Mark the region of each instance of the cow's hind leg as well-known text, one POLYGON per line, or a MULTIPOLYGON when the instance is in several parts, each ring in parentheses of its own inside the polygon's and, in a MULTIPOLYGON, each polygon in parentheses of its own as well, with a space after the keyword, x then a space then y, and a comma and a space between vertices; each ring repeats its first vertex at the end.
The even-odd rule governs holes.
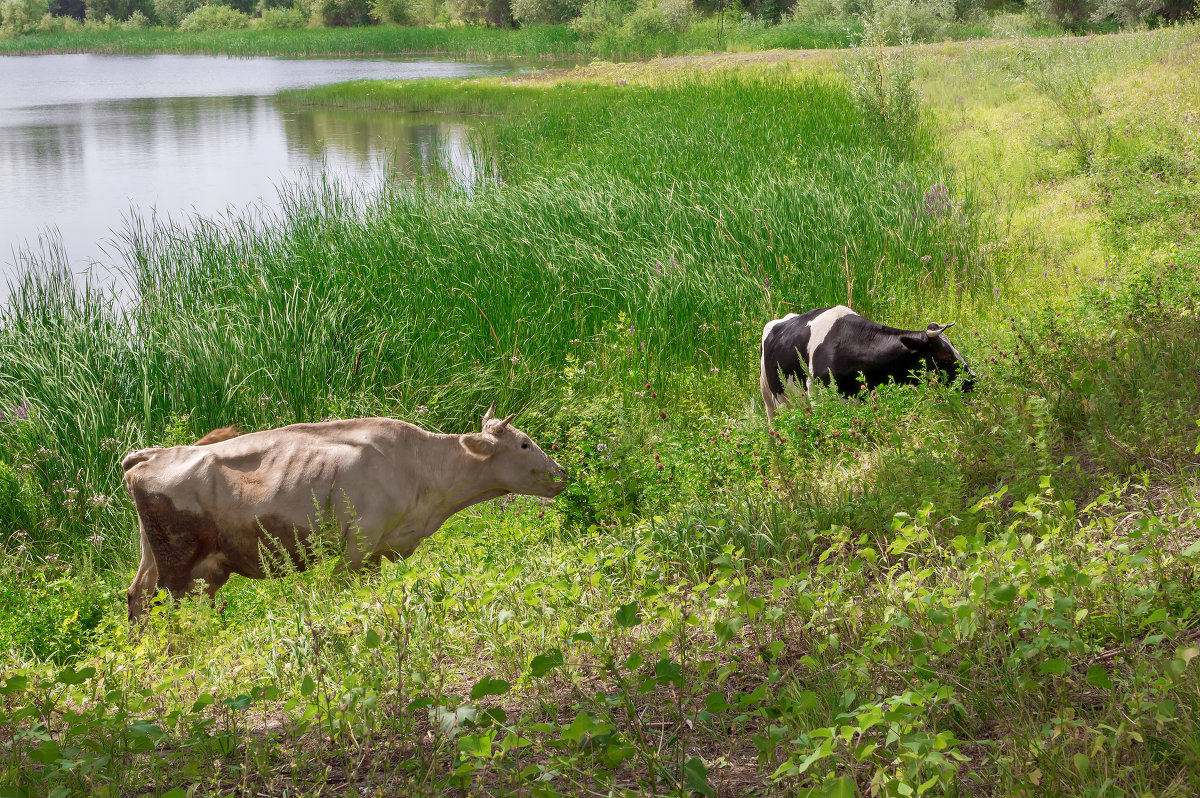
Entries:
POLYGON ((157 591, 159 574, 154 554, 143 525, 139 518, 139 530, 141 550, 141 557, 137 572, 127 592, 128 610, 128 617, 131 622, 138 620, 145 613, 146 603, 157 591))

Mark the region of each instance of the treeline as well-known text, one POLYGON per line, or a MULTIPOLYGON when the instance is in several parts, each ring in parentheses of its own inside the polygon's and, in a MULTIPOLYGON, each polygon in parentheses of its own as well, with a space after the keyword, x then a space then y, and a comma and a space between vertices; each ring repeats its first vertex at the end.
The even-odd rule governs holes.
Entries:
POLYGON ((384 24, 419 26, 473 24, 518 28, 534 24, 566 24, 585 42, 616 33, 637 38, 684 33, 701 20, 719 15, 731 25, 742 27, 805 24, 865 18, 896 39, 932 40, 946 36, 948 26, 983 23, 1003 16, 1015 30, 1047 25, 1076 32, 1100 25, 1168 22, 1194 16, 1198 0, 933 0, 637 0, 0 0, 0 36, 95 29, 160 27, 190 31, 253 28, 345 27, 384 24))

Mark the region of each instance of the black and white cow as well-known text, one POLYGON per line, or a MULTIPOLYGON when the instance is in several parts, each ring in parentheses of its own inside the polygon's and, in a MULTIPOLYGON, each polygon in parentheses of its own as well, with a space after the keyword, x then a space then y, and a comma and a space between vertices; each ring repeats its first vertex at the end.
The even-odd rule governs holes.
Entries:
POLYGON ((845 306, 810 310, 803 314, 792 314, 766 323, 762 335, 760 385, 768 418, 772 419, 780 405, 789 405, 784 382, 796 386, 804 379, 804 390, 810 393, 814 377, 826 384, 833 382, 840 394, 854 396, 864 382, 869 389, 892 380, 903 383, 917 382, 912 372, 939 370, 952 380, 964 371, 963 389, 973 389, 974 374, 944 333, 953 324, 930 323, 926 330, 912 331, 888 327, 866 319, 845 306))

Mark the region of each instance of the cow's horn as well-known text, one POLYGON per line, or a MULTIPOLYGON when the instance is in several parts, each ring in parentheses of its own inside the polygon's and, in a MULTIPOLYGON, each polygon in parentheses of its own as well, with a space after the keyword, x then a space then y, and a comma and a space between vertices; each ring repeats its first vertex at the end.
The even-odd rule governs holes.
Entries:
POLYGON ((935 338, 946 330, 953 326, 956 323, 952 322, 944 325, 941 325, 935 322, 931 322, 928 327, 927 334, 929 338, 935 338))
POLYGON ((483 419, 483 424, 486 425, 488 421, 492 420, 494 417, 496 407, 496 403, 497 402, 493 401, 485 413, 483 419))
POLYGON ((505 429, 516 416, 518 413, 514 413, 501 420, 499 425, 500 429, 505 429))

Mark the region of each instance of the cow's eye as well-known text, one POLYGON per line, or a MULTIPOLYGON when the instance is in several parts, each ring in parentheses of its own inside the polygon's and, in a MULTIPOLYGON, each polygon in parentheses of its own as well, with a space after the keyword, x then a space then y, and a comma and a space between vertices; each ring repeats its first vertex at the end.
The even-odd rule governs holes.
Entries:
POLYGON ((529 447, 529 443, 522 443, 521 448, 524 449, 528 449, 529 447))

